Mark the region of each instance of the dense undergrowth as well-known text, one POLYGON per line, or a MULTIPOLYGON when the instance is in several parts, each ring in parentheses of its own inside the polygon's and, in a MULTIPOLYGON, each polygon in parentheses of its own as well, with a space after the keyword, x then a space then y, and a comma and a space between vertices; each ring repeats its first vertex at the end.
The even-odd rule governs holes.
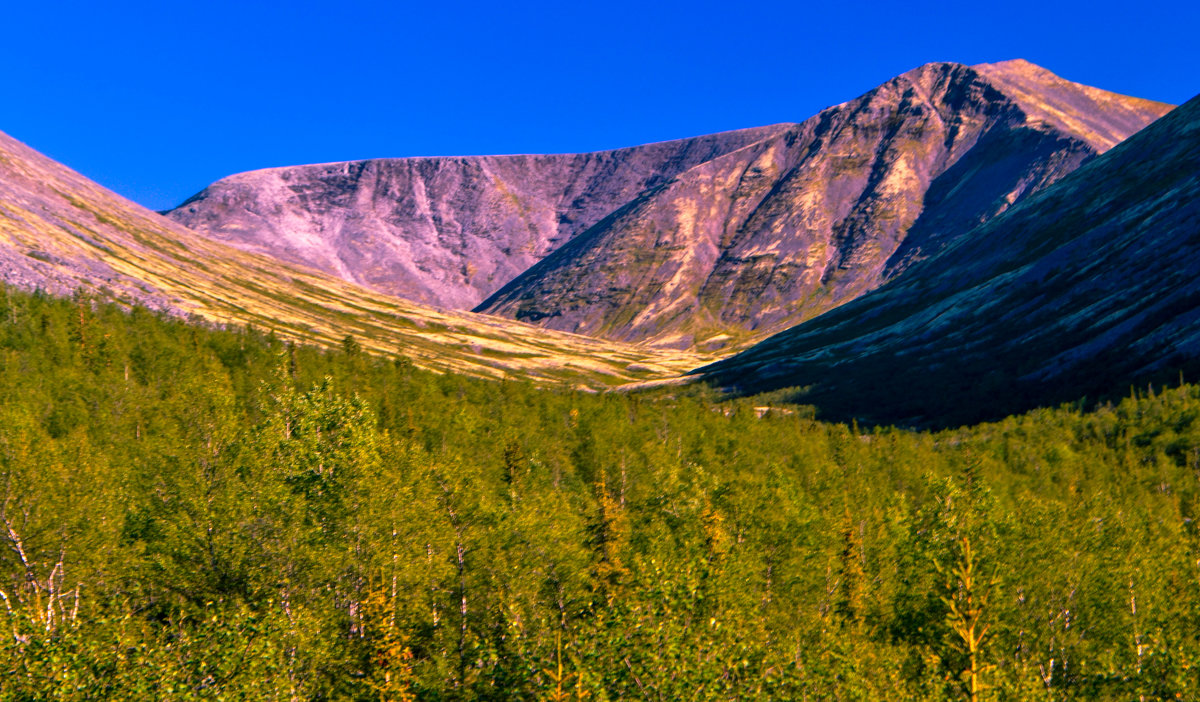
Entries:
POLYGON ((351 341, 341 353, 289 347, 254 330, 210 330, 136 310, 9 292, 0 293, 0 686, 1 699, 915 699, 1196 699, 1200 641, 1200 535, 1194 521, 1200 496, 1200 388, 1140 393, 1112 407, 1041 410, 1000 422, 933 434, 819 423, 799 411, 755 411, 755 401, 718 402, 699 391, 677 396, 594 395, 430 374, 358 352, 351 341))

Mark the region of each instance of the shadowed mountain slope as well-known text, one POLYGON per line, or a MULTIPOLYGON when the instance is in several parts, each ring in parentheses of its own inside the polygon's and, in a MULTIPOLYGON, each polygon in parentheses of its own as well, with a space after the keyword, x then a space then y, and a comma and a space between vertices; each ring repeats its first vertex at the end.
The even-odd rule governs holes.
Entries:
POLYGON ((0 279, 18 288, 65 295, 81 288, 127 304, 139 303, 174 314, 195 315, 209 322, 247 324, 276 330, 283 337, 336 348, 350 334, 368 351, 408 356, 421 367, 492 377, 521 377, 601 387, 677 374, 696 365, 697 357, 687 354, 667 354, 545 330, 499 318, 435 309, 368 290, 314 270, 286 265, 270 257, 246 253, 213 241, 122 198, 0 132, 0 279))
POLYGON ((1168 111, 1168 106, 1071 83, 1023 60, 972 67, 942 62, 919 67, 858 98, 729 153, 700 164, 643 193, 506 285, 476 309, 565 330, 617 340, 647 341, 666 347, 730 348, 787 327, 856 298, 946 246, 958 236, 1054 182, 1168 111))
POLYGON ((311 266, 353 282, 421 302, 468 310, 534 263, 639 194, 699 164, 784 130, 784 125, 743 130, 604 152, 579 154, 386 159, 268 169, 224 177, 166 215, 207 236, 252 251, 311 266))
POLYGON ((701 370, 702 378, 743 393, 796 387, 795 400, 816 405, 827 417, 886 422, 949 424, 995 418, 1040 405, 1124 393, 1133 383, 1194 380, 1200 370, 1200 98, 1195 98, 1060 182, 967 234, 937 256, 916 265, 886 286, 809 322, 776 335, 741 354, 701 370))

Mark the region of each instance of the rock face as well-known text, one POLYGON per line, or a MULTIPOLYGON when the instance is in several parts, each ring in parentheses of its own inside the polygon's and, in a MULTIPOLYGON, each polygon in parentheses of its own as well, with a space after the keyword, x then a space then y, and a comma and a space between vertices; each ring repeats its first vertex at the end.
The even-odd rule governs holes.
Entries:
POLYGON ((1194 381, 1200 371, 1200 96, 1052 186, 966 234, 932 258, 916 264, 883 287, 818 318, 781 333, 743 353, 702 370, 702 377, 743 393, 803 386, 792 399, 816 404, 827 417, 941 425, 990 419, 1044 404, 1125 394, 1132 383, 1194 381))
POLYGON ((784 126, 757 128, 591 154, 389 159, 270 169, 239 174, 218 181, 166 215, 189 228, 240 248, 307 265, 384 292, 443 307, 470 309, 524 270, 619 207, 697 165, 785 130, 784 126))
POLYGON ((476 309, 553 328, 615 339, 712 350, 785 328, 860 296, 952 243, 956 237, 1053 183, 1168 111, 1167 105, 1121 96, 1066 81, 1026 61, 987 65, 930 64, 900 76, 857 99, 829 109, 801 124, 791 125, 742 148, 697 165, 633 199, 502 288, 476 309))

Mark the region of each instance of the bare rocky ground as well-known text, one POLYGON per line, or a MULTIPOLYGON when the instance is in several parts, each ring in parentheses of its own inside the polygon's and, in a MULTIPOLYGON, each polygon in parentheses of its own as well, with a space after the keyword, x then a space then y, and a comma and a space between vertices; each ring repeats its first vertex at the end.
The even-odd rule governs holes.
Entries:
POLYGON ((470 309, 527 268, 625 203, 700 164, 781 131, 783 127, 764 127, 605 152, 581 154, 388 159, 268 169, 238 174, 219 180, 166 215, 181 224, 231 245, 317 268, 356 283, 413 300, 458 309, 470 309))

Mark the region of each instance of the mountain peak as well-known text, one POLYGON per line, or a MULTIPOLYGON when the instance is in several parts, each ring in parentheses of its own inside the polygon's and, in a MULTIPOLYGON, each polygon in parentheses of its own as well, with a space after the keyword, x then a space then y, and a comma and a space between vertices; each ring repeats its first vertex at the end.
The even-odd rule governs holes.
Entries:
POLYGON ((1016 58, 997 62, 977 64, 971 67, 977 70, 990 70, 1029 75, 1043 74, 1054 75, 1050 71, 1034 63, 1022 58, 1016 58))
POLYGON ((1055 181, 1167 110, 1068 82, 1025 61, 1000 66, 978 68, 950 62, 926 63, 853 100, 831 108, 782 135, 691 169, 609 217, 541 261, 476 308, 562 330, 666 346, 729 348, 820 314, 872 290, 916 261, 932 255, 960 235, 1055 181))
POLYGON ((1069 81, 1025 59, 1013 59, 995 63, 984 63, 970 67, 1019 105, 1031 120, 1038 121, 1082 138, 1099 153, 1103 153, 1146 125, 1147 115, 1160 116, 1174 107, 1168 104, 1128 96, 1069 81))

